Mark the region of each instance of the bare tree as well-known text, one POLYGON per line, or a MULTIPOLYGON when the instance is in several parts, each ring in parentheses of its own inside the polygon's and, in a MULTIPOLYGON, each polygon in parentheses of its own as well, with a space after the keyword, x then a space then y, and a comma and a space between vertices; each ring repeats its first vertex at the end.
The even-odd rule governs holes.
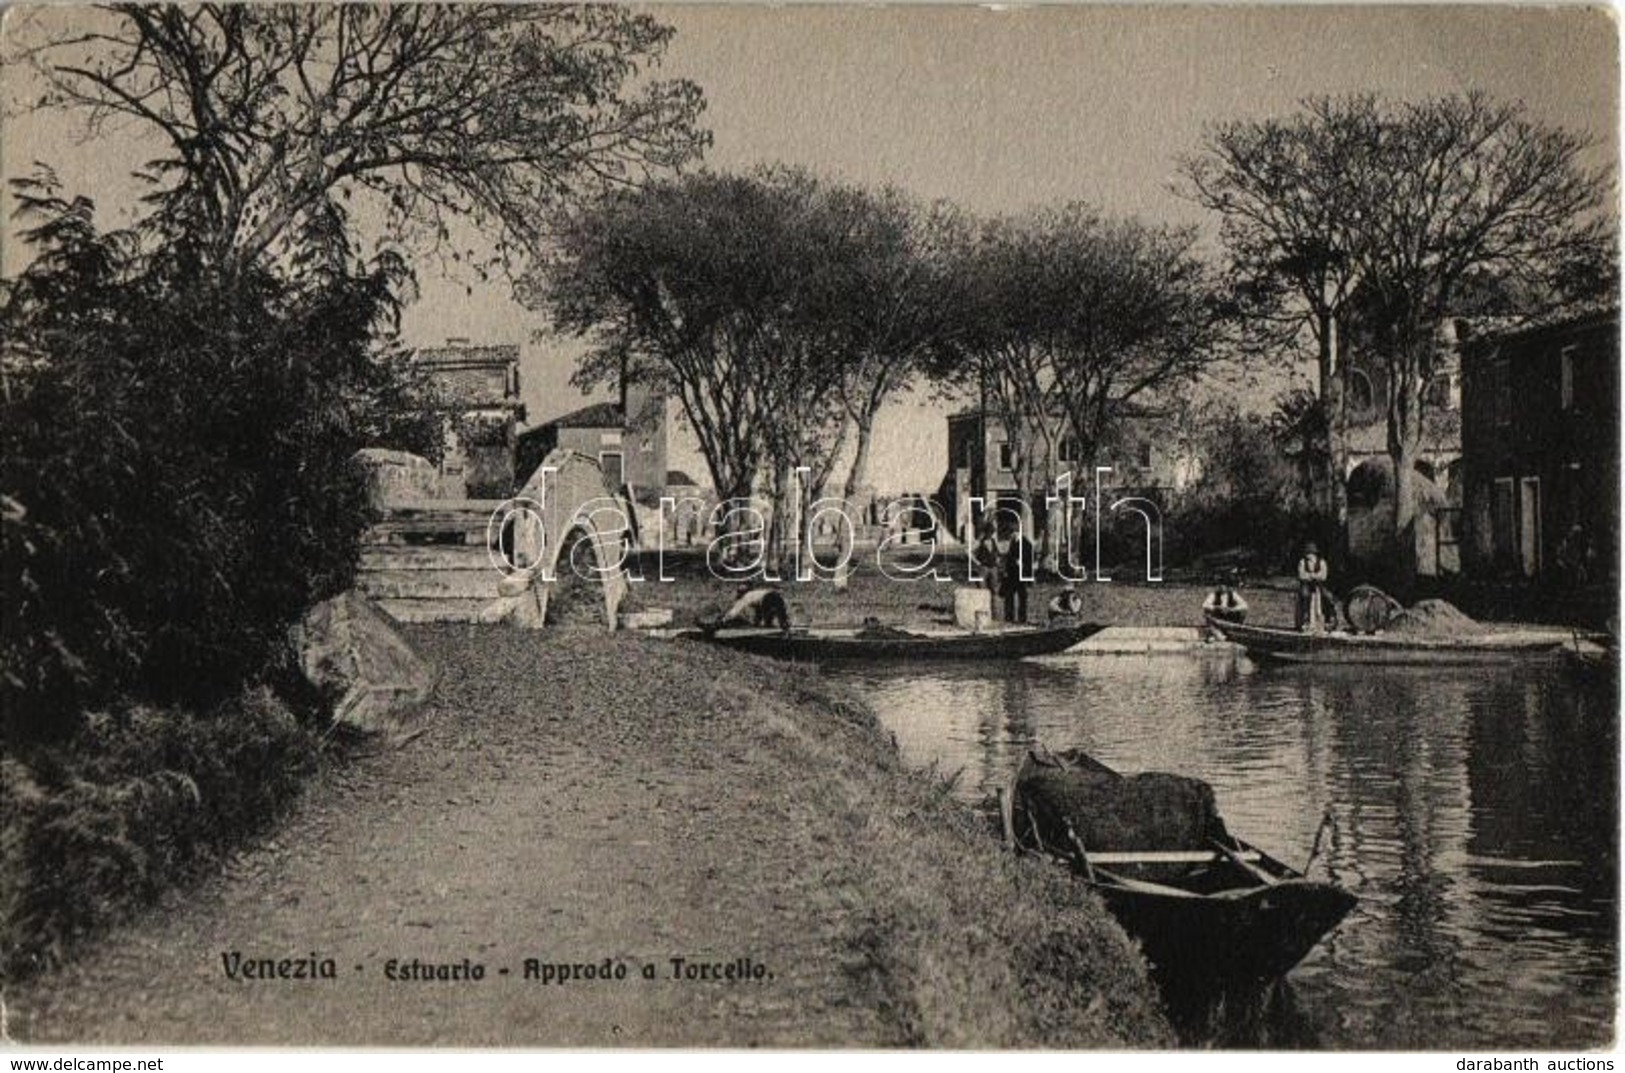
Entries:
POLYGON ((352 195, 379 194, 392 228, 412 227, 444 240, 449 216, 467 215, 496 228, 499 258, 534 250, 540 221, 563 200, 637 180, 695 159, 709 137, 695 125, 704 104, 699 89, 689 82, 640 80, 641 71, 658 60, 674 32, 648 15, 611 5, 470 4, 297 4, 109 5, 64 19, 36 12, 47 38, 25 51, 52 88, 41 104, 83 108, 94 132, 117 120, 136 120, 167 145, 147 168, 158 210, 180 212, 208 262, 228 272, 309 241, 334 243, 344 238, 352 195))
POLYGON ((1318 343, 1321 395, 1330 432, 1334 500, 1340 523, 1346 523, 1344 351, 1350 333, 1369 340, 1387 375, 1387 446, 1396 472, 1394 526, 1404 575, 1414 570, 1415 466, 1421 447, 1427 385, 1434 373, 1439 329, 1445 318, 1492 301, 1498 312, 1534 315, 1607 285, 1610 276, 1591 269, 1612 262, 1612 228, 1600 212, 1611 183, 1603 173, 1581 166, 1587 140, 1531 121, 1522 105, 1497 103, 1478 93, 1390 105, 1369 96, 1310 100, 1290 119, 1225 125, 1210 133, 1205 153, 1183 165, 1194 198, 1220 214, 1232 266, 1264 301, 1253 307, 1254 315, 1297 317, 1308 324, 1318 343))
POLYGON ((1314 450, 1328 463, 1314 483, 1328 494, 1322 506, 1347 533, 1347 427, 1345 343, 1340 334, 1357 280, 1358 196, 1348 168, 1370 142, 1379 120, 1374 97, 1360 96, 1342 99, 1313 98, 1294 117, 1222 123, 1207 130, 1202 152, 1181 162, 1185 195, 1218 214, 1236 293, 1260 342, 1295 359, 1298 337, 1307 326, 1317 347, 1318 387, 1327 442, 1314 450))
POLYGON ((1385 112, 1365 151, 1349 160, 1350 179, 1360 194, 1356 212, 1360 238, 1354 249, 1363 288, 1362 303, 1386 367, 1388 447, 1395 471, 1394 526, 1405 577, 1415 569, 1416 465, 1422 445, 1425 389, 1434 374, 1438 329, 1482 280, 1499 280, 1504 292, 1517 295, 1524 314, 1544 313, 1571 297, 1563 289, 1574 264, 1595 261, 1597 248, 1612 246, 1611 225, 1599 213, 1612 186, 1607 174, 1581 166, 1585 138, 1529 120, 1523 105, 1496 103, 1478 93, 1400 105, 1385 112))
POLYGON ((922 206, 894 187, 873 191, 850 185, 831 185, 825 210, 839 228, 833 260, 838 269, 831 280, 832 286, 809 304, 808 315, 829 325, 840 351, 839 398, 851 425, 854 446, 844 489, 845 500, 852 501, 866 484, 875 418, 885 403, 907 390, 935 348, 955 329, 954 292, 947 282, 952 248, 964 225, 955 208, 945 202, 922 206))
POLYGON ((957 328, 936 350, 933 375, 963 391, 973 392, 985 417, 992 416, 999 423, 1009 455, 1010 470, 1020 501, 1033 504, 1056 458, 1065 423, 1057 395, 1056 369, 1044 344, 1049 320, 1056 312, 1053 303, 1072 299, 1045 246, 1057 237, 1050 232, 1068 222, 1088 229, 1098 218, 1083 206, 1073 205, 1060 216, 1000 217, 984 221, 959 247, 953 268, 952 313, 957 328))
POLYGON ((739 309, 759 301, 750 288, 761 279, 750 220, 757 212, 755 191, 741 178, 701 174, 607 197, 573 216, 559 229, 559 245, 521 290, 528 303, 545 309, 556 331, 592 338, 596 346, 583 357, 575 381, 586 388, 627 380, 653 383, 675 395, 696 435, 717 494, 725 500, 748 496, 765 451, 755 373, 757 325, 739 309))
MULTIPOLYGON (((966 275, 959 315, 969 321, 950 349, 958 358, 957 378, 967 386, 975 386, 985 406, 999 415, 1012 450, 1012 471, 1021 497, 1031 503, 1040 490, 1051 495, 1057 467, 1063 437, 1075 446, 1069 461, 1092 459, 1128 406, 1188 382, 1224 355, 1224 310, 1205 266, 1194 254, 1194 233, 1108 218, 1077 204, 989 223, 978 242, 966 275)), ((1048 531, 1041 534, 1048 555, 1055 541, 1048 531)))

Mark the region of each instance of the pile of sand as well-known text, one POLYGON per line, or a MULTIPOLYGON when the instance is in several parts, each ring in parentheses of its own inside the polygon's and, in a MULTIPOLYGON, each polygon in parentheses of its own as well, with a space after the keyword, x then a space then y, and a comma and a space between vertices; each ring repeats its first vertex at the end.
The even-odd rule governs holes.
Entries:
POLYGON ((1163 773, 1143 773, 1128 777, 1082 769, 1038 766, 1024 774, 1017 789, 1022 808, 1037 826, 1047 848, 1067 856, 1073 850, 1066 832, 1068 822, 1089 851, 1179 850, 1208 847, 1212 839, 1225 837, 1225 829, 1217 811, 1211 786, 1198 779, 1163 773))
POLYGON ((1419 600, 1415 605, 1392 616, 1385 627, 1388 633, 1402 636, 1435 639, 1446 639, 1472 636, 1484 633, 1486 629, 1447 601, 1436 599, 1419 600))

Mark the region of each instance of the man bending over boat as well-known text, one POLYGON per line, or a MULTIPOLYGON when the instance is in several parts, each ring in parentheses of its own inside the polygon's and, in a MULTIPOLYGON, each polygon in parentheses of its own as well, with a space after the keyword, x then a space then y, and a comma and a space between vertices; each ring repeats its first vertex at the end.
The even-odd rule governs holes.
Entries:
POLYGON ((1232 581, 1227 578, 1204 599, 1203 610, 1206 616, 1228 622, 1239 623, 1244 622, 1249 608, 1247 603, 1237 592, 1232 581))
POLYGON ((1049 619, 1052 624, 1058 621, 1065 623, 1075 622, 1083 613, 1083 599, 1069 581, 1059 593, 1050 600, 1047 607, 1049 619))
POLYGON ((738 598, 720 618, 704 624, 705 628, 713 630, 727 626, 776 626, 787 634, 791 628, 788 606, 782 591, 772 586, 746 583, 740 587, 738 598))

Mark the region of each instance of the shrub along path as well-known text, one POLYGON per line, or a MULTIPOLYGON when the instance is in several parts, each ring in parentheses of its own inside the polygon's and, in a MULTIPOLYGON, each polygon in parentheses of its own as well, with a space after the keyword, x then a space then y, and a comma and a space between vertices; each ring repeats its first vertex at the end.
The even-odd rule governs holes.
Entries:
POLYGON ((1098 903, 1049 867, 1004 857, 979 820, 924 777, 905 773, 869 716, 811 674, 698 646, 625 636, 458 626, 416 628, 409 636, 443 671, 425 733, 405 747, 325 774, 287 825, 208 882, 178 894, 69 964, 6 995, 13 1039, 111 1044, 572 1045, 1144 1046, 1172 1043, 1140 963, 1098 903), (248 961, 287 959, 335 972, 336 979, 232 979, 221 959, 237 951, 248 961), (548 983, 523 978, 527 961, 625 966, 626 978, 548 983), (389 979, 389 960, 410 975, 410 963, 484 967, 481 981, 389 979), (696 973, 763 977, 749 980, 672 979, 677 956, 696 973))

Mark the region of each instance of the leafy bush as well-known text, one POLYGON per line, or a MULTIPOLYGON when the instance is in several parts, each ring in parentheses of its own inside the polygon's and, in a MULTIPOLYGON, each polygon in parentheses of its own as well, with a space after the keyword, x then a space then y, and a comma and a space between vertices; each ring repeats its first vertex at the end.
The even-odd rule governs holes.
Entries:
POLYGON ((78 714, 123 696, 208 709, 235 695, 277 657, 288 626, 308 605, 349 585, 366 516, 363 491, 348 461, 358 447, 379 441, 395 414, 409 407, 398 357, 374 345, 405 270, 387 261, 361 272, 328 259, 279 276, 256 268, 226 276, 182 238, 96 230, 88 200, 65 201, 48 181, 31 180, 18 188, 36 259, 21 275, 0 285, 4 393, 0 400, 0 495, 5 615, 0 648, 0 691, 7 745, 62 739, 73 732, 78 714))
POLYGON ((1309 504, 1299 458, 1288 457, 1281 427, 1264 417, 1214 409, 1197 416, 1192 425, 1203 468, 1201 479, 1170 505, 1165 522, 1168 563, 1185 563, 1242 549, 1261 571, 1280 570, 1292 561, 1296 545, 1307 535, 1320 536, 1309 504))
POLYGON ((144 903, 245 834, 255 831, 280 814, 314 764, 316 739, 268 689, 255 689, 203 718, 178 709, 141 706, 90 715, 68 741, 32 750, 26 761, 12 755, 0 760, 0 971, 12 977, 58 960, 67 945, 136 904, 144 903))

